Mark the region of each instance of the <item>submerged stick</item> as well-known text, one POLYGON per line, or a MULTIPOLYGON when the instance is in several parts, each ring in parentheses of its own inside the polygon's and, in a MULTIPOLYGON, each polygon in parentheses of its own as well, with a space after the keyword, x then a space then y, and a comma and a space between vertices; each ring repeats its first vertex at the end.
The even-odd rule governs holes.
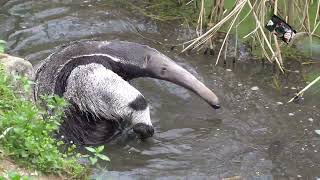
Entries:
POLYGON ((320 80, 320 76, 318 77, 309 84, 298 93, 291 99, 287 102, 290 103, 291 102, 302 94, 313 85, 318 81, 320 80))

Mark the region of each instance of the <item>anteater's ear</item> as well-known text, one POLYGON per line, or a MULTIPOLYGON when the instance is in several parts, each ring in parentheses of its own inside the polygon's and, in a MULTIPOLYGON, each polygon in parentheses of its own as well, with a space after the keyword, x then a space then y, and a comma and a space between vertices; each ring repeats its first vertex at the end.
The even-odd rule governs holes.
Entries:
POLYGON ((145 55, 144 59, 143 68, 146 68, 150 60, 151 56, 152 55, 147 54, 149 55, 145 55))

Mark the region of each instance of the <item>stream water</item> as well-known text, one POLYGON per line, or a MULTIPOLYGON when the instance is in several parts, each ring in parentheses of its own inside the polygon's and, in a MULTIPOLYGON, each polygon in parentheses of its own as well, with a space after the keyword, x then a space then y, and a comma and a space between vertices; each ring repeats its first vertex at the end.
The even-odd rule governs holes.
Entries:
MULTIPOLYGON (((304 95, 304 99, 298 103, 286 103, 296 91, 297 85, 301 84, 299 74, 293 72, 287 74, 285 78, 281 80, 281 91, 275 90, 268 79, 274 74, 272 66, 264 65, 258 62, 248 60, 244 62, 219 66, 213 66, 216 56, 205 56, 201 54, 179 54, 179 50, 173 50, 154 42, 149 38, 165 43, 177 43, 189 38, 193 35, 175 23, 161 23, 139 16, 137 12, 130 12, 116 1, 106 0, 85 1, 75 0, 38 0, 0 0, 0 39, 8 40, 8 53, 26 58, 35 65, 43 59, 58 46, 75 40, 88 39, 111 40, 115 39, 132 41, 148 45, 157 49, 170 57, 195 75, 216 93, 221 98, 222 110, 214 110, 192 93, 182 88, 163 81, 151 79, 139 79, 132 82, 134 86, 142 92, 147 99, 151 107, 151 115, 155 130, 154 137, 145 142, 135 141, 106 145, 106 154, 112 159, 106 170, 96 169, 93 176, 105 179, 201 179, 219 180, 228 177, 239 176, 243 179, 266 180, 291 180, 295 179, 314 180, 320 177, 320 136, 313 131, 320 128, 320 95, 311 90, 304 95)), ((303 72, 311 69, 292 65, 290 70, 303 72)), ((314 65, 313 69, 319 70, 320 66, 314 65)))

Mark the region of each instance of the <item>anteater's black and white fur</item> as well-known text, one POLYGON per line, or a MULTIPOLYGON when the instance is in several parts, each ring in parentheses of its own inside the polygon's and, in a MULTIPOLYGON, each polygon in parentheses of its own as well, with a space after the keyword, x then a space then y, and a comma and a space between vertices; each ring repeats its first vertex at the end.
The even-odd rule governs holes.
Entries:
POLYGON ((94 41, 82 41, 70 44, 59 49, 45 60, 36 71, 35 80, 34 99, 38 100, 41 95, 45 95, 56 94, 65 98, 71 104, 66 108, 64 120, 59 130, 60 134, 70 141, 80 144, 101 144, 109 141, 119 134, 127 127, 132 126, 134 131, 139 137, 144 138, 151 137, 154 132, 150 118, 149 107, 143 95, 126 81, 139 77, 149 77, 167 80, 182 86, 196 93, 212 106, 218 108, 218 100, 214 93, 205 86, 192 75, 184 69, 176 64, 170 59, 156 50, 149 47, 135 43, 119 41, 104 42, 94 41))

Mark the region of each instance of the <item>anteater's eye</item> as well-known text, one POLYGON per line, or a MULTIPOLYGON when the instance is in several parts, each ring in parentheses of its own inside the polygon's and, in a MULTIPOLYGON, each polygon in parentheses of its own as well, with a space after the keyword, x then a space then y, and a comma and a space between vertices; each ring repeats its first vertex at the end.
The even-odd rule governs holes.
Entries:
POLYGON ((166 67, 162 67, 161 70, 161 74, 164 75, 167 70, 167 68, 166 67))

